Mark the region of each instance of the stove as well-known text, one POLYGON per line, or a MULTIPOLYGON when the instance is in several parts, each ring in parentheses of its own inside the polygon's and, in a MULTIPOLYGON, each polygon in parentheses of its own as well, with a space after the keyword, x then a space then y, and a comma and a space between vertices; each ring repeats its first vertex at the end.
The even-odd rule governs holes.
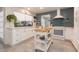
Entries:
POLYGON ((53 27, 52 31, 52 35, 54 39, 60 39, 64 40, 65 32, 65 31, 64 27, 53 27))

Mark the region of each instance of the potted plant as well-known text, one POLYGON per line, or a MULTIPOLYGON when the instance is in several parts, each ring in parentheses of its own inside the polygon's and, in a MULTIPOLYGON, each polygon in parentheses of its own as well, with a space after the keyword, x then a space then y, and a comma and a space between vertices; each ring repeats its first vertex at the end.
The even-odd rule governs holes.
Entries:
POLYGON ((7 21, 8 19, 9 25, 10 27, 14 27, 14 24, 17 20, 16 16, 13 14, 11 14, 7 16, 7 21))

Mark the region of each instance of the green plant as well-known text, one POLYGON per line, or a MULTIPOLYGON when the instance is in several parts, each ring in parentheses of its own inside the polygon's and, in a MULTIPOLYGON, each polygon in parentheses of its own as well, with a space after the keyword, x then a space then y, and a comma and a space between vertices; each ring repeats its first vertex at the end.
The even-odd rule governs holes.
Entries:
POLYGON ((7 20, 10 22, 14 21, 14 24, 17 20, 17 19, 15 15, 12 14, 7 16, 7 20))

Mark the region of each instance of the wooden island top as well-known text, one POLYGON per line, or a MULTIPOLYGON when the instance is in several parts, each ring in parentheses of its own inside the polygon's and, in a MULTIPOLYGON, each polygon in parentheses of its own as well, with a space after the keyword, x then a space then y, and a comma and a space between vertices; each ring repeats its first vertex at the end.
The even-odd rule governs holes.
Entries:
POLYGON ((34 29, 34 31, 39 32, 48 32, 53 28, 49 28, 48 27, 44 28, 38 28, 34 29))

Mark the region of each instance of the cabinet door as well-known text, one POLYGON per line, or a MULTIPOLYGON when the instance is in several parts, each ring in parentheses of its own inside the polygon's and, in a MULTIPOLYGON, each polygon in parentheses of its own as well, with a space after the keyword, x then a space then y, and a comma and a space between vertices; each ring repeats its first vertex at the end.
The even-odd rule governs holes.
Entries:
POLYGON ((22 31, 21 32, 21 40, 25 40, 26 35, 26 31, 24 30, 22 31))
POLYGON ((0 38, 3 39, 4 38, 3 35, 4 34, 3 29, 4 28, 3 25, 3 19, 4 21, 3 16, 3 12, 4 11, 0 12, 0 38))
POLYGON ((13 44, 16 44, 20 42, 21 38, 21 33, 19 31, 15 31, 13 34, 13 44))

